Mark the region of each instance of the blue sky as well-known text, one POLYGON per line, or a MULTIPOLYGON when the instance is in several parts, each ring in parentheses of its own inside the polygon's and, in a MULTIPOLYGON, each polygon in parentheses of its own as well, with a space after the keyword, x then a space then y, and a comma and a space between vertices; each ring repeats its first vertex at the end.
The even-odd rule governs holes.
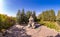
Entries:
POLYGON ((53 9, 57 15, 58 10, 60 10, 60 0, 0 0, 1 3, 0 4, 3 4, 1 5, 0 6, 0 13, 6 14, 10 16, 16 16, 16 14, 19 8, 21 11, 24 7, 25 11, 31 10, 32 11, 36 11, 36 15, 40 14, 41 12, 42 14, 42 11, 53 9))

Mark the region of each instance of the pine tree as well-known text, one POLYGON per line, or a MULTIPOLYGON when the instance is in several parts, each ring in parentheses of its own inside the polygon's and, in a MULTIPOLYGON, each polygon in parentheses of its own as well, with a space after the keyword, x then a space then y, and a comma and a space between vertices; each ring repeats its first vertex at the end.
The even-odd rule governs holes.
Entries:
POLYGON ((37 19, 35 11, 34 10, 32 16, 33 16, 35 23, 37 20, 37 19))
POLYGON ((29 21, 29 19, 32 13, 31 11, 27 11, 26 13, 27 21, 29 21))
POLYGON ((56 19, 55 13, 54 10, 50 10, 49 12, 50 16, 50 21, 55 21, 56 19))
POLYGON ((17 20, 17 24, 18 22, 20 24, 22 20, 21 15, 21 13, 19 9, 16 16, 17 20))

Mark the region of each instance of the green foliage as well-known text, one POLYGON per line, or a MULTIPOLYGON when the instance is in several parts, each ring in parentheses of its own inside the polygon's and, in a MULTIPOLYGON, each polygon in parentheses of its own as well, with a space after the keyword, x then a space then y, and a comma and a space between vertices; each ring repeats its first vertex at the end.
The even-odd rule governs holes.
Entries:
POLYGON ((39 22, 40 25, 43 25, 46 24, 42 21, 39 22))
POLYGON ((29 19, 32 13, 31 11, 27 11, 26 13, 27 21, 29 21, 29 19))
POLYGON ((56 21, 59 26, 60 26, 60 19, 59 17, 56 21))
POLYGON ((60 18, 60 11, 59 9, 57 16, 57 20, 59 20, 60 18))
POLYGON ((22 19, 22 23, 27 23, 27 17, 25 13, 24 9, 22 9, 21 16, 22 19))
POLYGON ((35 11, 34 10, 32 15, 33 17, 35 22, 37 22, 37 19, 35 11))
POLYGON ((50 19, 51 21, 55 21, 56 19, 55 13, 54 10, 50 10, 50 19))
POLYGON ((59 26, 60 24, 60 11, 59 9, 56 20, 59 26))
POLYGON ((56 19, 56 18, 54 10, 47 10, 49 11, 44 11, 38 16, 39 18, 40 19, 44 21, 55 21, 56 19))
POLYGON ((56 29, 56 25, 55 24, 51 22, 48 22, 45 24, 47 27, 54 28, 56 29))
POLYGON ((32 15, 34 19, 34 21, 37 21, 37 18, 34 10, 32 13, 32 11, 28 11, 25 13, 24 9, 22 9, 21 13, 19 9, 17 13, 17 14, 16 18, 17 16, 17 22, 20 24, 26 23, 24 24, 28 23, 30 16, 32 15))
POLYGON ((19 9, 16 16, 17 21, 16 19, 16 21, 20 24, 22 20, 21 21, 22 17, 21 19, 21 13, 19 9))
POLYGON ((25 24, 29 21, 26 19, 28 19, 25 13, 24 9, 22 9, 21 13, 19 9, 17 13, 17 14, 16 18, 17 16, 17 23, 21 24, 25 23, 25 24))
POLYGON ((6 15, 0 14, 0 32, 2 29, 6 29, 10 27, 15 24, 16 20, 15 22, 15 17, 10 17, 6 15))
POLYGON ((60 29, 56 24, 56 22, 46 21, 41 21, 39 22, 41 26, 42 25, 49 27, 47 28, 56 29, 54 30, 59 31, 60 29))
POLYGON ((60 29, 55 23, 56 22, 45 22, 45 24, 44 25, 52 29, 56 29, 54 30, 59 31, 60 29))

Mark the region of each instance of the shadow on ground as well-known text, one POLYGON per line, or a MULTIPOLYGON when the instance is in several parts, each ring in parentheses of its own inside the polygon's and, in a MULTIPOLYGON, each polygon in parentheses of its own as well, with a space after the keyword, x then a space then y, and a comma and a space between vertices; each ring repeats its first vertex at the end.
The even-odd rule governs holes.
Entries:
POLYGON ((8 31, 7 31, 2 35, 5 37, 30 37, 32 36, 27 34, 25 29, 21 28, 15 28, 13 29, 12 29, 8 31))
POLYGON ((59 32, 56 36, 46 36, 49 37, 60 37, 60 36, 59 32))
POLYGON ((60 34, 58 34, 54 37, 60 37, 60 34))

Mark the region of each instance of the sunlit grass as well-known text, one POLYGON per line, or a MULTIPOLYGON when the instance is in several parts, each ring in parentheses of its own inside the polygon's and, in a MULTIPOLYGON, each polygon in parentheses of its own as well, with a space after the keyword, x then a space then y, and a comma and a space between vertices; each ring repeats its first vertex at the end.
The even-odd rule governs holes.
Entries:
POLYGON ((43 25, 48 27, 49 28, 54 29, 59 32, 60 32, 60 26, 56 24, 56 22, 44 21, 39 22, 42 24, 43 24, 43 25))

